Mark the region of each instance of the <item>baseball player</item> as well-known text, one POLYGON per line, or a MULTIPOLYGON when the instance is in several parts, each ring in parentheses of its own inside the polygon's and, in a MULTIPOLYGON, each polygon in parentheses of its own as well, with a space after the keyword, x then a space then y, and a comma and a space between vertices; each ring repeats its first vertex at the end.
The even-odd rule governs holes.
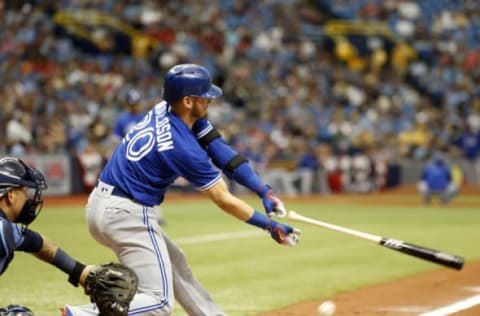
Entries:
POLYGON ((26 227, 38 216, 43 204, 42 192, 47 186, 43 175, 37 170, 27 165, 20 159, 8 157, 0 159, 0 275, 4 273, 14 257, 15 251, 21 251, 33 254, 38 258, 55 266, 66 273, 69 277, 69 282, 76 286, 83 285, 86 277, 93 266, 87 266, 75 260, 55 244, 44 236, 26 227))
MULTIPOLYGON (((0 275, 4 273, 14 256, 15 251, 22 251, 30 253, 40 259, 57 267, 69 276, 68 280, 73 286, 83 285, 86 294, 90 296, 91 300, 98 303, 98 308, 103 311, 112 311, 117 315, 127 315, 129 305, 137 288, 138 279, 132 270, 118 263, 105 264, 100 266, 86 265, 77 261, 71 257, 54 243, 40 234, 26 227, 35 220, 43 205, 42 191, 47 188, 44 176, 37 170, 27 165, 21 159, 8 157, 0 159, 0 275)), ((12 304, 4 308, 0 308, 0 315, 32 316, 33 312, 26 307, 12 304)))
POLYGON ((440 152, 436 152, 432 155, 432 159, 424 166, 421 177, 417 185, 418 190, 422 196, 425 203, 430 204, 433 196, 438 196, 443 204, 447 204, 458 191, 458 185, 452 181, 452 177, 450 167, 445 161, 444 155, 440 152))
MULTIPOLYGON (((162 203, 166 189, 180 176, 186 179, 224 211, 242 221, 265 230, 281 245, 297 245, 299 230, 273 220, 257 211, 242 200, 231 194, 216 165, 228 176, 257 192, 262 199, 268 215, 276 214, 285 215, 285 208, 281 202, 251 169, 245 159, 229 147, 206 119, 209 104, 223 93, 220 88, 212 84, 210 74, 204 67, 193 64, 183 64, 172 67, 164 77, 164 100, 153 107, 141 121, 123 139, 102 172, 97 186, 89 196, 86 210, 88 227, 92 235, 97 241, 113 250, 121 262, 134 270, 139 280, 138 291, 130 305, 129 315, 171 315, 175 298, 189 315, 202 315, 215 316, 226 315, 194 277, 183 253, 163 232, 157 221, 156 206, 162 203)), ((64 315, 99 315, 94 305, 74 306, 65 305, 64 315)))

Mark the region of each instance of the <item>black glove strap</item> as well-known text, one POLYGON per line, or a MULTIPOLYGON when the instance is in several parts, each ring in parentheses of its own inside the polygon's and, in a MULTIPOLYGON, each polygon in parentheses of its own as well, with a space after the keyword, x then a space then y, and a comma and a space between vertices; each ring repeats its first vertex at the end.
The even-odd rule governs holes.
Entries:
POLYGON ((70 274, 68 280, 73 286, 78 287, 79 282, 80 278, 81 275, 86 266, 83 264, 77 261, 74 268, 70 274))

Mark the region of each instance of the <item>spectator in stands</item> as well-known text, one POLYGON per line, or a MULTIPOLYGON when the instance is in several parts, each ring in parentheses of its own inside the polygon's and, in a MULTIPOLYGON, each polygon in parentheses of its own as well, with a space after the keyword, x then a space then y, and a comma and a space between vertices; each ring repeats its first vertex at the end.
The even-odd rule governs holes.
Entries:
POLYGON ((463 157, 460 163, 467 180, 467 184, 473 185, 480 186, 480 131, 474 131, 470 123, 466 123, 465 130, 455 142, 455 144, 463 153, 463 157))
POLYGON ((302 151, 298 162, 296 171, 299 182, 299 193, 302 195, 308 195, 313 193, 314 187, 314 182, 317 171, 319 167, 319 162, 315 152, 315 149, 307 144, 302 144, 302 151))
MULTIPOLYGON (((398 140, 408 149, 392 157, 422 160, 428 151, 430 122, 424 131, 418 129, 415 112, 436 113, 436 129, 445 133, 442 137, 449 138, 448 126, 465 121, 479 95, 478 80, 480 29, 475 12, 480 10, 480 2, 439 0, 409 1, 273 1, 245 2, 216 0, 206 3, 188 0, 181 2, 188 12, 188 25, 178 33, 178 25, 185 25, 185 14, 176 14, 178 3, 170 1, 144 2, 80 1, 32 1, 25 5, 8 5, 3 8, 0 53, 0 100, 0 132, 6 135, 7 125, 15 110, 30 113, 32 127, 25 132, 18 122, 11 122, 17 139, 11 144, 4 140, 0 150, 11 153, 47 153, 83 149, 90 127, 97 135, 94 145, 107 157, 102 148, 110 147, 110 138, 103 138, 113 127, 120 112, 112 100, 127 87, 135 86, 144 93, 144 100, 148 101, 161 95, 161 85, 155 80, 157 72, 174 63, 195 61, 206 65, 223 87, 225 104, 239 109, 226 117, 232 120, 216 126, 228 126, 229 131, 241 130, 243 125, 258 126, 267 136, 258 145, 253 134, 247 135, 246 143, 254 143, 257 151, 273 141, 277 151, 298 133, 307 141, 331 141, 335 151, 353 145, 364 151, 354 140, 360 136, 386 145, 390 151, 399 151, 398 140), (366 19, 370 30, 381 29, 382 33, 363 35, 356 29, 354 36, 345 33, 337 43, 325 33, 319 31, 332 18, 346 19, 335 23, 366 19), (95 16, 109 15, 113 8, 116 16, 109 16, 116 22, 136 24, 134 36, 97 28, 81 17, 86 9, 95 16), (74 31, 92 28, 90 40, 74 31), (61 21, 68 21, 79 27, 72 28, 61 21), (58 137, 60 131, 65 129, 67 137, 58 137), (70 18, 57 19, 62 13, 70 18), (103 37, 99 43, 93 35, 103 37), (57 122, 52 130, 49 122, 57 122), (358 112, 358 117, 351 115, 352 111, 358 112), (308 132, 316 129, 316 136, 308 132), (273 122, 282 117, 278 125, 273 122)), ((480 184, 479 172, 470 182, 480 184)), ((465 158, 471 163, 471 155, 464 151, 465 158)))
POLYGON ((8 148, 8 153, 12 155, 18 156, 27 154, 32 145, 33 139, 31 121, 31 114, 20 111, 15 111, 12 115, 6 126, 6 141, 8 148))
POLYGON ((328 181, 328 175, 326 165, 332 154, 331 147, 329 144, 321 143, 315 148, 315 153, 318 160, 318 166, 316 176, 316 181, 315 181, 317 185, 316 192, 321 193, 319 194, 327 195, 331 193, 331 190, 328 181))
POLYGON ((77 156, 77 162, 78 162, 84 188, 84 193, 90 192, 96 186, 98 178, 103 167, 104 167, 105 161, 104 157, 100 153, 97 147, 95 142, 88 138, 84 145, 82 149, 78 151, 77 156))
POLYGON ((459 188, 452 180, 452 176, 450 167, 445 160, 443 152, 436 152, 432 155, 432 159, 427 163, 423 169, 422 175, 417 185, 418 190, 422 196, 423 199, 426 204, 431 204, 433 196, 439 196, 441 203, 446 204, 450 202, 454 195, 458 193, 459 188))

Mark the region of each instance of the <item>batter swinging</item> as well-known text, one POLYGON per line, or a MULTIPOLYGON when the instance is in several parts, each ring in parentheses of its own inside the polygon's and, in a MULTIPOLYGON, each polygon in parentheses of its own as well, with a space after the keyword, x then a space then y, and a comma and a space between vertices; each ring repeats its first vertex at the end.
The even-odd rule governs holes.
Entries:
MULTIPOLYGON (((283 217, 286 213, 283 204, 250 168, 248 162, 233 149, 229 147, 206 119, 209 103, 223 93, 220 88, 212 84, 210 75, 204 67, 192 64, 176 65, 166 73, 164 84, 164 100, 152 108, 140 123, 124 137, 101 174, 97 187, 90 194, 87 206, 87 219, 89 230, 97 241, 113 250, 121 262, 134 270, 139 278, 138 291, 130 305, 129 315, 171 315, 175 298, 189 315, 219 316, 225 314, 194 277, 183 253, 163 232, 158 224, 157 213, 154 208, 162 202, 167 189, 179 175, 185 178, 207 196, 224 211, 242 221, 268 231, 274 240, 283 245, 297 245, 299 230, 277 222, 255 210, 245 202, 230 193, 218 170, 211 161, 229 177, 253 190, 261 197, 268 215, 276 214, 283 217)), ((95 305, 69 306, 64 307, 64 315, 98 315, 95 305)))

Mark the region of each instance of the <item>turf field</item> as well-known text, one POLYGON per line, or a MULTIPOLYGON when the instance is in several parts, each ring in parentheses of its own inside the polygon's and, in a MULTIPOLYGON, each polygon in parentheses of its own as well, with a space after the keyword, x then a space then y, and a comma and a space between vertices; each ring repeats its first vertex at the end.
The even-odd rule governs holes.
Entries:
MULTIPOLYGON (((301 301, 329 296, 338 292, 437 269, 440 266, 389 250, 355 238, 304 224, 294 224, 303 231, 299 247, 291 248, 278 246, 267 234, 224 214, 208 200, 187 198, 183 200, 171 199, 167 197, 163 209, 167 224, 165 228, 168 235, 179 244, 185 252, 196 275, 229 315, 240 316, 253 315, 301 301)), ((308 216, 369 233, 398 239, 463 256, 468 261, 480 261, 480 196, 461 196, 450 206, 423 206, 416 195, 406 195, 392 199, 383 194, 376 199, 300 199, 287 201, 288 207, 308 216), (381 201, 380 205, 369 201, 381 201)), ((58 309, 65 303, 74 305, 88 303, 88 299, 81 290, 70 285, 65 274, 29 255, 17 253, 7 272, 0 278, 0 305, 21 304, 29 307, 40 316, 59 315, 58 309)), ((72 255, 85 262, 96 264, 115 260, 112 253, 95 242, 88 233, 85 222, 83 206, 51 206, 47 204, 39 217, 31 227, 52 238, 72 255)), ((246 198, 253 205, 262 210, 259 200, 246 198)), ((174 315, 186 315, 177 306, 174 315)))

